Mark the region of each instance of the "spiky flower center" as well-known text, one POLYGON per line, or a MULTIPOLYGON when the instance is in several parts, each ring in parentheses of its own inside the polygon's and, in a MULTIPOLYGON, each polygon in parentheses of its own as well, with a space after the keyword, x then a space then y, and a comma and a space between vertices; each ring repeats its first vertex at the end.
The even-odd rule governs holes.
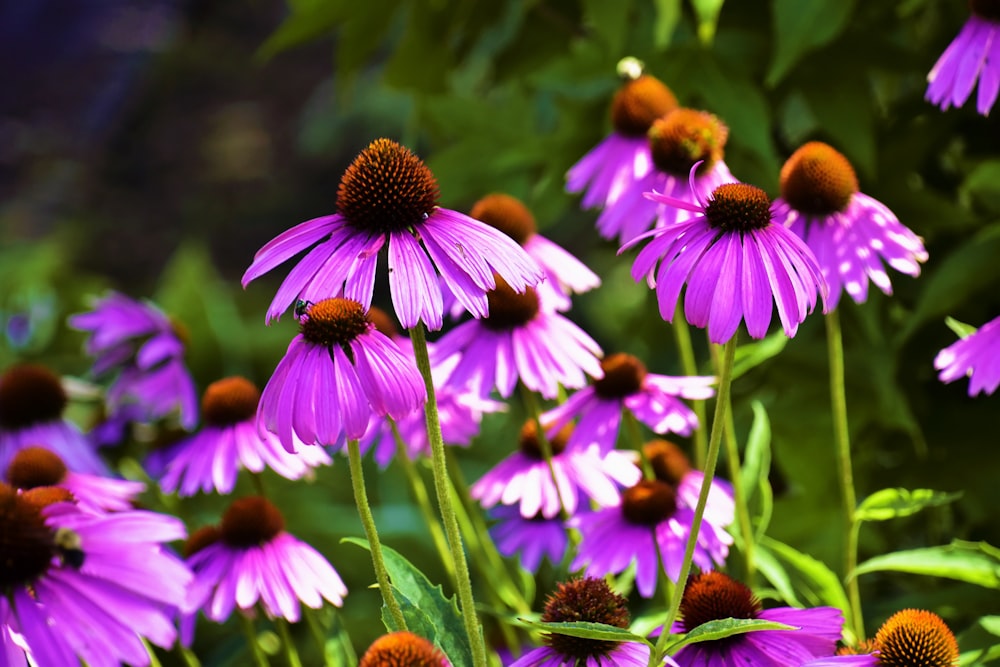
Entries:
POLYGON ((372 235, 380 235, 407 229, 419 223, 432 213, 438 203, 439 191, 436 179, 426 165, 407 148, 389 139, 379 138, 363 150, 343 174, 338 190, 337 209, 354 228, 372 235))
POLYGON ((473 218, 481 221, 501 231, 523 246, 528 239, 537 232, 537 228, 535 218, 523 203, 515 197, 500 193, 494 193, 484 197, 474 204, 469 214, 473 218))
MULTIPOLYGON (((522 453, 540 460, 544 458, 536 425, 533 420, 528 420, 523 426, 520 435, 519 448, 522 453)), ((561 428, 556 434, 548 439, 552 454, 557 455, 563 452, 573 431, 573 425, 570 423, 561 428)))
POLYGON ((614 96, 611 107, 611 118, 615 132, 624 136, 639 137, 645 135, 655 120, 678 107, 677 99, 667 86, 656 78, 649 75, 642 75, 637 78, 624 82, 614 96))
POLYGON ((593 388, 598 397, 609 400, 618 400, 639 392, 647 373, 646 367, 639 359, 632 355, 624 353, 616 353, 601 360, 601 366, 604 374, 602 378, 594 381, 593 388))
POLYGON ((672 515, 676 509, 676 491, 670 484, 657 480, 643 480, 622 492, 622 512, 625 519, 632 524, 650 526, 655 526, 672 515))
POLYGON ((718 571, 707 571, 694 576, 689 579, 685 588, 680 606, 682 621, 685 631, 689 631, 707 622, 726 618, 749 619, 756 618, 762 607, 760 602, 753 594, 749 587, 718 571))
POLYGON ((62 487, 52 486, 42 486, 22 491, 20 495, 21 499, 41 509, 53 504, 63 502, 67 502, 76 503, 76 498, 69 490, 62 487))
POLYGON ((67 396, 57 375, 44 366, 31 363, 23 363, 10 367, 0 378, 0 428, 12 430, 59 419, 67 403, 67 396))
POLYGON ((183 548, 184 557, 189 558, 196 553, 213 544, 217 543, 222 537, 220 527, 213 525, 207 525, 199 528, 192 533, 185 542, 183 548))
POLYGON ((45 448, 37 446, 32 446, 21 450, 12 458, 7 471, 7 478, 12 486, 22 489, 32 489, 38 487, 56 486, 65 478, 67 471, 66 465, 58 455, 45 448))
POLYGON ((57 553, 53 531, 45 525, 40 506, 28 501, 11 486, 0 483, 0 592, 6 591, 9 587, 29 584, 44 574, 49 568, 53 558, 57 553))
POLYGON ((996 0, 970 0, 969 5, 971 12, 982 18, 1000 23, 1000 1, 996 0))
POLYGON ((400 334, 394 319, 385 311, 378 307, 372 306, 367 313, 367 318, 374 326, 377 331, 390 338, 395 338, 400 334))
POLYGON ((686 178, 695 162, 702 161, 696 173, 702 175, 709 172, 724 156, 724 149, 728 136, 728 128, 715 116, 706 112, 685 108, 678 108, 654 122, 647 133, 649 140, 653 162, 659 170, 686 178))
MULTIPOLYGON (((549 595, 541 618, 542 622, 585 622, 600 623, 622 628, 629 627, 630 617, 625 598, 613 592, 604 579, 588 577, 560 583, 556 591, 549 595)), ((617 646, 618 642, 587 639, 555 634, 545 635, 545 641, 555 650, 564 656, 570 656, 582 661, 588 658, 607 655, 617 646)))
POLYGON ((301 332, 306 341, 315 345, 330 348, 338 344, 353 363, 354 359, 350 343, 367 331, 371 323, 360 303, 349 299, 337 297, 323 300, 307 306, 304 314, 299 323, 301 332))
POLYGON ((643 450, 644 455, 649 462, 657 479, 672 485, 676 487, 691 470, 691 463, 686 454, 674 443, 661 439, 656 439, 645 444, 643 450))
POLYGON ((260 392, 254 383, 243 377, 233 376, 216 381, 209 385, 204 392, 202 400, 202 413, 206 424, 214 426, 230 426, 249 419, 255 415, 260 396, 260 392))
POLYGON ((226 511, 219 527, 221 540, 232 548, 248 548, 260 545, 271 540, 284 530, 285 523, 282 514, 271 502, 261 496, 250 496, 235 500, 226 511))
POLYGON ((882 625, 874 640, 875 646, 880 652, 879 664, 889 667, 950 667, 958 664, 959 650, 956 638, 940 616, 929 611, 912 609, 905 609, 894 614, 882 625))
POLYGON ((442 667, 445 663, 445 655, 430 642, 422 637, 407 631, 399 631, 382 636, 372 643, 359 662, 357 667, 442 667))
POLYGON ((823 216, 846 210, 852 197, 859 189, 856 173, 846 157, 827 144, 813 141, 801 146, 783 165, 780 177, 781 196, 795 209, 805 214, 823 216))
POLYGON ((524 292, 519 294, 504 280, 499 276, 495 274, 496 288, 487 293, 489 315, 482 319, 482 324, 488 328, 497 331, 506 331, 527 324, 538 314, 539 304, 536 291, 530 287, 526 288, 524 292))
POLYGON ((739 232, 743 233, 766 228, 771 222, 770 200, 765 192, 756 186, 740 183, 728 183, 719 186, 714 190, 705 208, 705 213, 708 224, 712 227, 726 233, 739 232))

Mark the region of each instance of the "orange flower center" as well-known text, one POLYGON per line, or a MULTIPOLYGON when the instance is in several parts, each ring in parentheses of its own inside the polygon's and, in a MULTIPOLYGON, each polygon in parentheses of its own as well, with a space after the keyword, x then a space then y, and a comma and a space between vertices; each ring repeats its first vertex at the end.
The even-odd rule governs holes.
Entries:
MULTIPOLYGON (((533 420, 528 420, 521 429, 519 444, 520 451, 539 460, 544 458, 538 436, 536 424, 533 420)), ((553 437, 549 438, 549 443, 552 455, 557 455, 563 452, 573 431, 573 425, 570 423, 561 428, 553 437)))
POLYGON ((0 576, 0 590, 6 590, 10 587, 29 584, 45 573, 57 552, 54 533, 45 523, 41 511, 41 506, 31 502, 18 493, 13 487, 0 483, 0 576))
POLYGON ((622 492, 622 512, 626 520, 633 524, 641 525, 654 526, 671 516, 676 509, 676 491, 670 484, 657 480, 643 480, 622 492))
POLYGON ((724 149, 728 136, 728 128, 715 116, 706 112, 685 108, 678 108, 653 123, 649 130, 648 134, 653 162, 659 170, 686 178, 695 162, 702 161, 696 173, 702 175, 711 170, 724 156, 724 149))
POLYGON ((7 471, 7 478, 11 485, 21 489, 30 489, 57 485, 64 479, 67 473, 67 467, 61 458, 56 454, 42 447, 36 446, 23 449, 12 458, 7 471))
POLYGON ((250 496, 235 500, 226 511, 219 527, 219 537, 228 545, 235 548, 248 548, 260 545, 271 540, 284 530, 285 522, 279 510, 268 500, 259 496, 250 496))
MULTIPOLYGON (((559 584, 558 589, 548 597, 541 620, 545 622, 585 622, 600 623, 622 628, 629 627, 630 617, 625 598, 613 592, 603 578, 582 578, 559 584)), ((617 646, 618 642, 587 639, 555 634, 545 635, 545 641, 554 649, 564 656, 572 656, 582 661, 590 657, 606 655, 617 646)))
POLYGON ((0 378, 0 428, 13 430, 44 422, 59 420, 67 403, 67 397, 58 376, 46 367, 38 364, 24 363, 10 367, 0 378))
POLYGON ((882 626, 876 635, 874 642, 876 648, 880 651, 879 664, 889 667, 950 667, 958 664, 959 648, 953 633, 939 616, 929 611, 910 609, 905 609, 891 616, 882 626))
POLYGON ((677 99, 667 86, 654 77, 647 75, 642 75, 637 78, 626 81, 616 93, 612 102, 611 111, 612 124, 616 132, 625 136, 640 137, 645 135, 655 120, 677 108, 677 99))
POLYGON ((312 344, 329 348, 339 344, 353 364, 354 359, 350 343, 367 331, 371 323, 360 303, 349 299, 337 297, 323 300, 306 306, 304 315, 299 322, 300 330, 305 340, 312 344))
POLYGON ((809 142, 798 149, 783 165, 780 176, 781 195, 793 208, 806 214, 822 216, 845 210, 853 196, 859 189, 856 173, 847 158, 824 142, 809 142))
POLYGON ((206 424, 217 426, 229 426, 247 420, 255 414, 260 397, 260 393, 255 384, 243 377, 234 376, 216 381, 207 387, 202 397, 202 413, 206 424))
POLYGON ((689 631, 707 622, 726 618, 753 619, 762 608, 760 602, 747 586, 718 571, 707 571, 690 578, 685 588, 680 607, 685 630, 689 631))
POLYGON ((503 232, 522 246, 537 230, 535 218, 523 203, 516 198, 506 194, 495 193, 482 198, 474 204, 469 214, 473 218, 481 221, 503 232))
POLYGON ((599 397, 611 400, 620 399, 638 392, 641 388, 647 372, 645 365, 637 358, 632 355, 624 353, 617 353, 602 359, 601 366, 604 373, 604 377, 593 382, 595 392, 599 397))
POLYGON ((650 463, 656 478, 674 486, 678 485, 691 469, 690 461, 685 453, 675 444, 666 440, 658 439, 649 442, 644 445, 643 452, 646 458, 650 463))
POLYGON ((358 667, 441 667, 445 662, 445 655, 426 639, 407 631, 401 631, 384 635, 371 644, 369 648, 358 663, 358 667))
POLYGON ((766 228, 771 222, 770 200, 763 190, 752 185, 740 183, 730 183, 721 185, 714 190, 705 210, 706 217, 710 226, 727 233, 738 232, 742 233, 766 228))
POLYGON ((508 283, 499 276, 495 274, 496 288, 487 293, 489 315, 482 320, 483 325, 495 331, 506 331, 527 324, 538 314, 539 306, 537 292, 529 286, 523 293, 519 294, 510 287, 508 283))

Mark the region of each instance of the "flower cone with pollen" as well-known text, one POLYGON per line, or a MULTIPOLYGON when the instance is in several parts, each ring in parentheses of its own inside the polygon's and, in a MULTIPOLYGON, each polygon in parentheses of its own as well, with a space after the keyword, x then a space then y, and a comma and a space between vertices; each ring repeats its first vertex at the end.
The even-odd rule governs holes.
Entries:
POLYGON ((358 663, 358 667, 446 667, 450 664, 442 652, 435 647, 432 643, 420 636, 408 631, 400 631, 384 635, 371 644, 358 663))
POLYGON ((724 149, 728 136, 728 129, 714 114, 685 108, 678 108, 655 121, 649 129, 648 134, 653 162, 659 170, 684 178, 697 163, 695 173, 700 176, 709 172, 724 156, 724 149))
POLYGON ((803 145, 786 161, 781 170, 780 179, 781 197, 796 209, 808 215, 822 216, 844 211, 859 188, 857 177, 851 164, 843 155, 827 144, 815 141, 803 145))
POLYGON ((633 79, 626 80, 616 92, 612 101, 610 113, 613 127, 620 135, 638 137, 645 136, 656 120, 668 114, 677 108, 678 102, 672 91, 657 78, 645 73, 633 79))
POLYGON ((880 628, 874 640, 874 646, 879 652, 879 664, 888 667, 951 667, 958 665, 959 649, 955 636, 940 616, 930 611, 911 609, 905 609, 891 616, 880 628))

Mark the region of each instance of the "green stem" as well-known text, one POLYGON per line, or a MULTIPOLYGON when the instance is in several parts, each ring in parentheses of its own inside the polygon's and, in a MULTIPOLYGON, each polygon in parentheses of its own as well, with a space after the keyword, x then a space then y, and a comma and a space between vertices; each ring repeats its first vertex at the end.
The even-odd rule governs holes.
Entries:
POLYGON ((155 651, 152 646, 147 640, 144 639, 142 640, 148 654, 150 660, 149 663, 149 667, 162 667, 162 664, 159 660, 155 653, 155 651))
POLYGON ((185 667, 201 667, 200 661, 194 653, 188 648, 178 645, 178 652, 185 667))
POLYGON ((424 379, 427 395, 425 410, 429 441, 431 445, 433 474, 438 505, 455 566, 456 584, 463 620, 472 651, 474 667, 487 667, 487 655, 485 643, 476 611, 468 565, 465 557, 460 530, 449 492, 450 488, 439 416, 423 323, 419 322, 409 330, 418 367, 424 379))
POLYGON ((368 542, 370 546, 370 552, 378 584, 384 601, 389 611, 397 630, 408 630, 405 619, 398 602, 395 598, 390 584, 374 519, 367 497, 358 440, 348 440, 348 454, 350 473, 355 499, 368 542))
POLYGON ((281 642, 282 648, 282 652, 289 667, 302 667, 298 653, 292 638, 288 621, 283 618, 277 618, 274 623, 277 629, 281 642))
POLYGON ((327 642, 324 631, 317 616, 319 610, 315 610, 307 608, 303 610, 303 617, 312 639, 323 659, 324 666, 329 667, 332 663, 327 652, 327 642))
POLYGON ((638 452, 640 463, 643 473, 644 478, 650 480, 655 479, 656 475, 651 463, 645 453, 644 446, 644 441, 639 423, 637 419, 629 409, 623 406, 623 418, 630 443, 634 449, 638 452))
POLYGON ((663 659, 666 645, 674 622, 678 613, 682 597, 691 568, 693 556, 718 458, 723 431, 725 427, 725 407, 729 402, 732 377, 732 369, 737 337, 735 334, 725 345, 723 362, 721 366, 719 385, 704 471, 704 479, 695 510, 689 537, 686 544, 684 557, 672 599, 661 634, 657 642, 655 652, 658 665, 663 659))
MULTIPOLYGON (((689 329, 680 300, 678 301, 672 325, 683 372, 686 376, 697 376, 698 370, 689 329)), ((707 413, 705 400, 693 400, 693 409, 698 419, 699 427, 694 434, 695 456, 695 464, 698 469, 704 469, 707 449, 707 438, 706 434, 707 422, 707 413)))
POLYGON ((266 498, 267 496, 261 475, 257 473, 251 473, 250 475, 253 485, 259 496, 266 498))
POLYGON ((553 462, 553 452, 551 444, 540 421, 541 412, 535 393, 520 383, 519 388, 526 411, 536 427, 536 438, 549 471, 550 475, 559 503, 561 517, 564 522, 568 520, 570 516, 563 498, 553 462))
POLYGON ((259 642, 258 637, 251 618, 243 613, 237 612, 252 655, 254 662, 257 667, 270 667, 268 659, 259 642))
POLYGON ((843 343, 838 311, 836 309, 825 316, 830 375, 831 406, 840 485, 844 509, 844 535, 845 543, 844 566, 853 630, 858 640, 864 639, 864 627, 858 578, 852 575, 857 563, 857 532, 855 522, 856 494, 854 485, 846 401, 843 343))

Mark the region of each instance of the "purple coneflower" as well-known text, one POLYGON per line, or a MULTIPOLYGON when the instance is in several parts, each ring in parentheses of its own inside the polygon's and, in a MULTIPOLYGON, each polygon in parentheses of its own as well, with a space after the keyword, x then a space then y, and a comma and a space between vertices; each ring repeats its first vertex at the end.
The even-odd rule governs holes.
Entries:
POLYGON ((358 663, 358 667, 451 667, 451 664, 443 653, 436 646, 426 639, 409 631, 398 631, 381 636, 373 642, 358 663))
POLYGON ((715 188, 734 179, 723 159, 729 129, 711 113, 679 107, 654 122, 647 133, 654 168, 630 184, 613 203, 609 203, 597 220, 597 227, 602 237, 625 243, 654 226, 670 225, 693 217, 687 209, 664 206, 661 202, 648 199, 644 194, 651 191, 686 202, 704 201, 715 188))
POLYGON ((969 97, 978 78, 977 111, 983 115, 988 115, 1000 91, 1000 4, 995 0, 970 0, 971 15, 957 36, 941 55, 927 77, 929 85, 925 96, 927 100, 945 110, 952 106, 961 107, 969 97))
POLYGON ((928 255, 920 238, 901 223, 884 204, 860 192, 855 171, 847 158, 824 142, 809 142, 798 149, 785 163, 781 172, 781 197, 773 203, 774 222, 789 228, 802 238, 814 253, 828 287, 827 309, 832 311, 837 305, 844 289, 856 303, 862 303, 867 299, 869 279, 886 294, 892 294, 892 286, 883 266, 883 261, 896 270, 914 277, 920 274, 920 263, 927 260, 928 255))
POLYGON ((88 354, 95 357, 93 372, 97 377, 116 372, 117 376, 108 389, 107 400, 114 413, 130 405, 139 405, 143 410, 143 420, 159 419, 178 409, 181 425, 191 429, 197 421, 197 396, 194 384, 183 361, 185 345, 174 323, 152 304, 135 301, 117 292, 96 301, 92 311, 76 314, 69 318, 70 327, 91 333, 84 346, 88 354))
POLYGON ((628 410, 640 421, 659 434, 671 432, 689 436, 698 426, 697 416, 679 398, 706 399, 715 394, 710 385, 716 381, 714 377, 674 377, 648 373, 644 364, 632 354, 616 353, 601 360, 603 377, 594 381, 591 385, 575 392, 567 401, 542 415, 543 422, 557 429, 575 417, 579 419, 574 435, 574 442, 595 442, 605 451, 612 449, 617 439, 624 409, 628 410))
POLYGON ((619 252, 646 240, 652 239, 638 254, 632 268, 632 276, 637 281, 645 278, 650 287, 656 289, 661 318, 671 323, 682 287, 687 284, 684 309, 686 319, 697 327, 708 327, 710 342, 721 344, 731 340, 742 319, 751 337, 759 339, 765 337, 771 320, 773 300, 786 335, 794 337, 798 326, 815 307, 818 293, 826 300, 826 287, 815 257, 802 240, 785 227, 772 223, 771 202, 763 190, 744 183, 727 183, 716 188, 708 201, 694 204, 654 193, 649 194, 654 200, 696 213, 693 218, 645 233, 625 245, 619 252))
POLYGON ((901 665, 907 667, 953 667, 959 664, 959 648, 956 638, 941 617, 930 611, 914 609, 905 609, 896 613, 885 621, 877 633, 873 643, 874 648, 878 651, 878 665, 892 666, 901 665))
POLYGON ((6 481, 15 488, 26 490, 42 487, 59 487, 71 492, 79 507, 95 512, 132 510, 135 499, 146 489, 143 482, 115 479, 71 471, 56 453, 41 447, 27 447, 15 454, 6 471, 6 481))
MULTIPOLYGON (((692 468, 689 458, 677 445, 666 440, 658 439, 646 443, 643 447, 643 455, 648 461, 656 479, 670 484, 675 490, 677 503, 694 510, 705 478, 703 472, 692 468)), ((731 489, 727 483, 713 478, 704 511, 705 521, 702 525, 702 530, 716 531, 716 540, 724 541, 724 528, 733 522, 735 514, 735 503, 731 489)))
POLYGON ((744 667, 748 665, 763 667, 800 667, 814 659, 832 656, 841 634, 843 618, 841 610, 831 607, 805 609, 786 607, 765 609, 747 586, 718 571, 706 571, 692 577, 687 581, 680 606, 681 620, 674 624, 673 632, 687 632, 707 622, 726 618, 767 620, 794 626, 797 630, 761 630, 720 639, 686 644, 673 657, 680 667, 711 665, 719 667, 744 667))
POLYGON ((968 394, 974 396, 981 392, 992 394, 1000 385, 1000 316, 981 326, 977 331, 938 352, 934 361, 934 366, 939 372, 939 378, 942 382, 949 383, 966 376, 970 378, 968 394))
POLYGON ((582 293, 598 287, 601 283, 600 278, 580 261, 561 247, 538 233, 534 216, 521 201, 509 195, 497 193, 486 196, 475 203, 469 215, 502 231, 513 239, 538 263, 545 275, 545 279, 535 287, 541 301, 560 311, 567 311, 570 307, 570 294, 582 293))
POLYGON ((259 401, 256 424, 278 434, 282 445, 291 452, 299 441, 310 445, 341 445, 344 439, 358 439, 364 435, 372 414, 387 415, 397 420, 417 410, 426 401, 426 389, 412 358, 407 357, 394 342, 376 329, 359 302, 343 298, 332 298, 308 304, 299 322, 300 333, 294 337, 266 386, 259 401))
POLYGON ((171 458, 160 483, 166 493, 178 492, 179 496, 191 496, 200 491, 228 494, 233 490, 239 470, 244 468, 254 473, 270 468, 286 479, 299 480, 315 467, 333 463, 328 454, 321 447, 307 447, 293 441, 293 451, 286 450, 273 433, 256 429, 255 418, 261 394, 253 383, 242 377, 229 377, 212 383, 204 392, 202 402, 203 429, 170 449, 171 458))
POLYGON ((184 526, 175 518, 144 511, 128 511, 111 514, 85 512, 73 505, 71 494, 64 489, 38 488, 22 493, 0 483, 0 563, 0 586, 6 594, 0 607, 1 632, 13 632, 21 637, 38 665, 75 665, 81 661, 94 667, 117 667, 122 663, 143 666, 151 664, 144 639, 168 649, 177 637, 169 610, 182 604, 192 573, 162 543, 184 538, 184 526))
POLYGON ((540 513, 544 518, 554 518, 563 510, 570 516, 574 515, 580 502, 580 492, 601 505, 613 505, 619 502, 618 485, 632 485, 641 478, 641 471, 627 455, 618 451, 601 452, 595 444, 586 447, 566 446, 572 432, 572 425, 565 426, 549 439, 552 455, 551 461, 558 487, 543 455, 534 422, 529 420, 522 428, 518 450, 500 462, 478 480, 470 489, 470 496, 479 501, 485 509, 500 503, 504 505, 519 505, 522 517, 530 518, 540 513))
MULTIPOLYGON (((510 667, 644 667, 649 663, 650 649, 644 643, 595 640, 551 633, 544 635, 545 646, 529 651, 512 663, 510 667)), ((625 598, 613 592, 603 579, 587 577, 560 583, 556 591, 549 595, 540 621, 549 623, 576 622, 600 623, 626 629, 630 626, 630 616, 625 598)), ((674 665, 668 657, 667 664, 674 665)))
POLYGON ((243 286, 317 243, 286 277, 268 309, 267 320, 274 320, 298 300, 311 302, 337 293, 359 302, 367 309, 371 305, 378 255, 383 245, 388 247, 389 286, 395 312, 403 327, 409 329, 422 320, 431 330, 441 329, 443 318, 442 281, 462 306, 479 318, 488 314, 486 293, 495 287, 495 272, 519 292, 543 279, 540 270, 521 248, 504 234, 461 213, 438 207, 438 182, 424 163, 406 148, 388 139, 379 139, 371 143, 346 170, 338 188, 337 213, 304 222, 276 237, 258 251, 242 279, 243 286))
POLYGON ((490 316, 481 319, 464 322, 443 336, 435 346, 437 360, 444 363, 453 355, 460 355, 446 384, 475 387, 484 397, 495 387, 504 398, 510 396, 519 380, 528 389, 550 399, 555 398, 561 385, 568 388, 580 388, 586 383, 586 375, 601 377, 600 347, 590 336, 571 321, 555 311, 542 307, 536 291, 531 287, 519 295, 499 277, 496 288, 488 293, 490 316))
POLYGON ((40 446, 57 453, 71 471, 98 475, 107 474, 107 467, 96 453, 92 445, 76 426, 62 416, 68 400, 59 377, 43 365, 22 363, 9 367, 0 377, 0 470, 6 470, 15 454, 26 447, 40 446))
MULTIPOLYGON (((496 545, 498 552, 507 557, 518 556, 522 567, 531 572, 537 572, 543 557, 547 557, 551 563, 558 565, 565 555, 568 542, 565 525, 561 518, 545 518, 540 512, 532 517, 528 518, 523 517, 518 507, 500 505, 490 510, 489 517, 499 520, 489 528, 490 535, 496 545)), ((582 506, 577 512, 587 511, 582 506)))
POLYGON ((624 82, 613 98, 610 112, 613 132, 575 164, 567 174, 566 191, 573 193, 585 191, 581 202, 583 208, 601 207, 613 203, 630 183, 648 173, 652 164, 646 133, 655 120, 677 107, 677 100, 671 91, 655 77, 642 74, 640 66, 623 73, 624 82))
POLYGON ((246 612, 259 603, 268 617, 297 622, 301 613, 300 603, 314 609, 322 608, 324 598, 336 606, 341 606, 347 590, 339 575, 326 559, 313 548, 285 531, 284 517, 272 503, 258 495, 236 499, 226 511, 219 526, 204 527, 195 532, 186 545, 187 561, 196 578, 188 593, 188 610, 201 609, 210 620, 222 623, 237 609, 246 612))

